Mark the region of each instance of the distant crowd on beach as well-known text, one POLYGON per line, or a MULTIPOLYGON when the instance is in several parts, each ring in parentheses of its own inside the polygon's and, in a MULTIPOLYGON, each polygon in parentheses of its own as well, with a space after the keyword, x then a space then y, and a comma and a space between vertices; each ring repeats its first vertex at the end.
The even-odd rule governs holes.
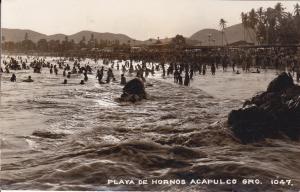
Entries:
MULTIPOLYGON (((300 77, 300 57, 297 52, 289 49, 252 49, 248 50, 234 49, 229 51, 219 50, 214 50, 202 51, 192 50, 179 53, 139 51, 141 52, 126 53, 106 52, 90 58, 96 62, 102 60, 104 64, 93 69, 89 63, 84 63, 84 57, 55 58, 50 61, 45 59, 45 57, 25 56, 9 56, 3 57, 0 72, 5 73, 9 73, 15 70, 28 70, 33 69, 33 73, 41 73, 41 71, 47 69, 50 74, 59 75, 60 72, 63 77, 63 84, 67 84, 69 79, 75 74, 82 74, 83 78, 78 84, 84 84, 88 79, 88 74, 95 74, 99 84, 109 83, 116 80, 114 70, 121 71, 120 84, 125 85, 126 81, 125 73, 127 73, 131 76, 135 76, 145 81, 149 74, 153 75, 160 70, 162 77, 173 75, 174 83, 187 86, 196 74, 205 75, 210 72, 212 75, 216 75, 217 69, 221 68, 223 72, 232 70, 233 74, 250 73, 259 73, 263 70, 270 68, 282 71, 289 71, 299 83, 300 77)), ((34 82, 30 74, 27 79, 21 80, 24 82, 34 82)), ((9 80, 16 82, 17 78, 14 72, 9 80)))

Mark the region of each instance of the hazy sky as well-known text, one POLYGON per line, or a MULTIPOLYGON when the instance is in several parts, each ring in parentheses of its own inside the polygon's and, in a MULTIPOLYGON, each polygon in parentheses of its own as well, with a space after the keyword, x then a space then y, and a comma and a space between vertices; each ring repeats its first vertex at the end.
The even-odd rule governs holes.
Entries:
MULTIPOLYGON (((243 11, 248 11, 252 8, 274 6, 278 1, 232 1, 210 0, 2 0, 2 27, 10 28, 29 29, 50 35, 58 33, 63 33, 68 35, 73 34, 82 30, 90 30, 98 32, 105 32, 122 33, 134 38, 141 40, 158 37, 162 38, 171 37, 177 34, 181 34, 185 36, 189 36, 201 29, 206 28, 218 28, 218 22, 222 17, 227 21, 229 26, 240 22, 240 13, 243 11)), ((281 1, 288 10, 292 10, 297 1, 281 1)))

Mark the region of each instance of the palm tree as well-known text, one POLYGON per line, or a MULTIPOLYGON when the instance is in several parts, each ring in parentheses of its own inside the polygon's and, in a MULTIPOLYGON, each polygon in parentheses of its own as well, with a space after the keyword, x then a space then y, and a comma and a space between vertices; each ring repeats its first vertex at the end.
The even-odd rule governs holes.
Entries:
POLYGON ((298 37, 300 37, 300 5, 297 3, 294 7, 294 16, 295 14, 294 19, 296 28, 298 32, 298 37))
POLYGON ((275 9, 269 8, 268 8, 265 14, 266 14, 266 40, 267 44, 274 43, 275 39, 276 27, 276 21, 278 13, 275 9))
POLYGON ((264 12, 263 7, 261 7, 257 10, 256 14, 258 18, 259 23, 260 22, 264 22, 263 21, 264 12))
POLYGON ((255 11, 252 9, 250 12, 241 14, 242 22, 244 29, 244 39, 245 37, 245 28, 252 28, 256 33, 257 40, 261 43, 271 44, 278 43, 298 43, 300 36, 300 7, 298 3, 294 6, 294 10, 292 13, 286 12, 284 7, 283 7, 282 3, 278 3, 272 8, 270 7, 265 9, 265 10, 261 7, 255 11))
POLYGON ((285 9, 281 3, 278 3, 276 4, 274 9, 277 21, 277 26, 282 24, 283 19, 288 17, 288 13, 283 11, 285 10, 285 9))
POLYGON ((282 4, 282 2, 281 4, 280 2, 276 4, 274 8, 278 15, 280 16, 284 13, 284 9, 285 9, 282 4))
POLYGON ((246 15, 243 11, 241 14, 242 23, 244 31, 244 41, 246 41, 246 33, 245 33, 247 26, 247 13, 246 15))
MULTIPOLYGON (((249 12, 248 19, 248 24, 249 28, 250 28, 254 31, 259 21, 258 16, 254 9, 253 9, 249 12)), ((247 31, 252 42, 254 42, 254 37, 252 37, 252 35, 248 29, 247 31)))
POLYGON ((227 21, 225 21, 222 17, 219 22, 219 25, 221 29, 222 35, 222 46, 224 46, 224 35, 225 31, 224 31, 226 27, 227 21))
POLYGON ((300 5, 297 3, 294 7, 294 12, 295 16, 300 16, 300 5))
POLYGON ((253 29, 254 29, 256 25, 258 22, 257 14, 256 13, 254 9, 252 9, 249 13, 249 27, 253 29))

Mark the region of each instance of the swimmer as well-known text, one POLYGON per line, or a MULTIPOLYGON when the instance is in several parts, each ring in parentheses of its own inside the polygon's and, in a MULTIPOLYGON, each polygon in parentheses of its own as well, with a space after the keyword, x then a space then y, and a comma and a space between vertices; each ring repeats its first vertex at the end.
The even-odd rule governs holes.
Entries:
POLYGON ((33 81, 30 75, 29 77, 28 75, 28 79, 22 81, 25 82, 33 82, 33 81))

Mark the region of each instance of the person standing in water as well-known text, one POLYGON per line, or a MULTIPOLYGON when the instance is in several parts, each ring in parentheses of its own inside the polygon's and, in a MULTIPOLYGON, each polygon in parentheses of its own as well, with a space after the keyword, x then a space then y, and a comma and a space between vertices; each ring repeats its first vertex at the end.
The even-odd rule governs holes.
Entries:
POLYGON ((54 72, 56 76, 58 74, 58 70, 55 64, 54 67, 54 72))
POLYGON ((188 71, 186 71, 185 75, 184 84, 185 86, 189 86, 190 83, 190 79, 188 71))
POLYGON ((96 76, 100 85, 101 81, 102 82, 103 75, 104 71, 104 67, 102 66, 101 70, 98 70, 97 72, 97 76, 96 76))
POLYGON ((126 84, 126 79, 123 73, 121 76, 121 83, 119 84, 124 85, 126 84))
POLYGON ((10 79, 11 82, 16 82, 16 75, 13 73, 10 79))
POLYGON ((174 77, 174 83, 178 83, 178 78, 180 74, 179 73, 176 67, 174 74, 173 73, 174 77))
POLYGON ((114 78, 113 72, 111 68, 109 68, 107 72, 107 76, 106 83, 109 83, 112 77, 113 80, 114 78))
POLYGON ((178 78, 177 76, 178 80, 178 84, 180 85, 183 85, 183 82, 181 74, 179 72, 178 78))
POLYGON ((212 64, 211 67, 211 71, 212 75, 215 75, 216 69, 215 64, 212 64))
POLYGON ((63 84, 67 84, 67 79, 64 79, 63 84))
POLYGON ((53 66, 51 64, 50 70, 50 74, 54 73, 53 72, 53 66))
POLYGON ((84 74, 84 81, 88 81, 87 71, 85 69, 84 74))
POLYGON ((202 68, 202 75, 205 75, 206 73, 206 64, 204 64, 202 68))

